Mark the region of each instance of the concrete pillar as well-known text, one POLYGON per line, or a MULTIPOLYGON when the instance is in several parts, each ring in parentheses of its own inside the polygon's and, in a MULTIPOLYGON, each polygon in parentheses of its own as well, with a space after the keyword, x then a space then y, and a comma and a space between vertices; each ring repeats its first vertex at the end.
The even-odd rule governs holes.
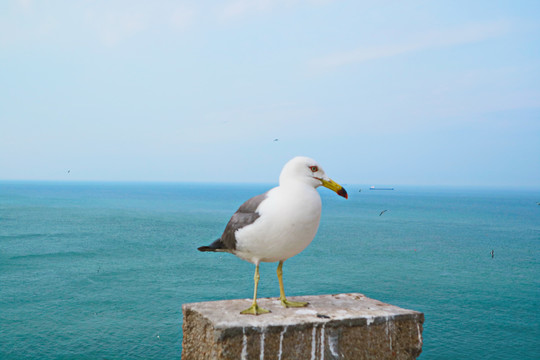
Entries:
POLYGON ((250 306, 252 299, 230 300, 183 304, 183 360, 222 359, 258 360, 341 359, 416 359, 422 351, 422 333, 424 317, 423 313, 404 309, 369 298, 357 293, 345 294, 290 297, 291 301, 306 301, 310 304, 304 308, 283 308, 277 298, 262 298, 258 300, 258 305, 272 312, 256 316, 239 314, 240 311, 250 306))

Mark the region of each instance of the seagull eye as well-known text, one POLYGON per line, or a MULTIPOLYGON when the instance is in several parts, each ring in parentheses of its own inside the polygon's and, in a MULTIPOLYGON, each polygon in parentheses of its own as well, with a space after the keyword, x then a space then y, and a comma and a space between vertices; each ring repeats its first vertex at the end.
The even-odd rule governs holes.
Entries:
POLYGON ((316 166, 310 166, 310 170, 315 173, 316 172, 318 171, 318 167, 316 166))

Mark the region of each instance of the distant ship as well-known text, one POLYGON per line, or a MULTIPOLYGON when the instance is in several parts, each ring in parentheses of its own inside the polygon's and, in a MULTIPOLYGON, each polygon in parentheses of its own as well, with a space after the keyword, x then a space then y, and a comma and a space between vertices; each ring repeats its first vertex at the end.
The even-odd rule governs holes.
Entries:
POLYGON ((378 187, 372 186, 371 185, 370 190, 394 190, 394 188, 388 188, 378 187))

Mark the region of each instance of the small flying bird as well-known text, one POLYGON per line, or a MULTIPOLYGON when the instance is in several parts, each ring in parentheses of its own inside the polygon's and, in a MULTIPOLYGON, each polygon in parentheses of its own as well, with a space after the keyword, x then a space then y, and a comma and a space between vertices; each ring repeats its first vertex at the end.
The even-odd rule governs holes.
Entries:
POLYGON ((68 170, 67 173, 70 174, 70 171, 72 170, 68 170))
POLYGON ((494 251, 492 248, 491 253, 491 257, 494 258, 494 251))
POLYGON ((278 140, 280 139, 276 138, 272 141, 275 142, 280 141, 278 140))
POLYGON ((379 216, 380 216, 389 210, 384 210, 380 212, 379 216))
POLYGON ((321 213, 321 198, 316 189, 321 185, 334 191, 339 195, 348 198, 346 190, 340 185, 329 178, 315 160, 305 157, 295 157, 283 166, 279 179, 279 186, 252 198, 243 203, 229 221, 221 237, 208 246, 198 247, 199 251, 208 252, 228 252, 255 265, 254 290, 252 305, 240 313, 255 315, 271 312, 257 305, 257 291, 259 279, 259 263, 264 262, 278 262, 277 273, 279 283, 281 304, 286 307, 303 307, 309 304, 305 302, 295 302, 287 300, 285 295, 282 277, 282 267, 285 260, 296 255, 302 251, 311 243, 318 229, 321 213))

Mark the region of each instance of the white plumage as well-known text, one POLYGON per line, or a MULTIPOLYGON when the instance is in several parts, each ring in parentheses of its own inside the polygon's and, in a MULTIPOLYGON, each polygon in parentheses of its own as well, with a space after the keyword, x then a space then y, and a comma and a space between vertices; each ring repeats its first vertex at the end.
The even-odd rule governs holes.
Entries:
POLYGON ((260 262, 279 262, 278 271, 278 277, 280 284, 281 302, 286 306, 304 306, 308 304, 288 302, 285 298, 281 275, 283 261, 301 252, 311 243, 318 229, 321 213, 321 200, 316 188, 322 185, 347 198, 347 193, 340 185, 328 178, 324 171, 315 160, 305 157, 295 157, 286 164, 282 170, 279 180, 279 185, 265 193, 250 199, 244 203, 232 217, 221 237, 209 246, 200 247, 199 251, 223 251, 232 253, 239 257, 256 265, 255 282, 255 293, 252 307, 242 313, 258 314, 267 311, 258 307, 256 303, 256 296, 258 280, 258 267, 260 262))

